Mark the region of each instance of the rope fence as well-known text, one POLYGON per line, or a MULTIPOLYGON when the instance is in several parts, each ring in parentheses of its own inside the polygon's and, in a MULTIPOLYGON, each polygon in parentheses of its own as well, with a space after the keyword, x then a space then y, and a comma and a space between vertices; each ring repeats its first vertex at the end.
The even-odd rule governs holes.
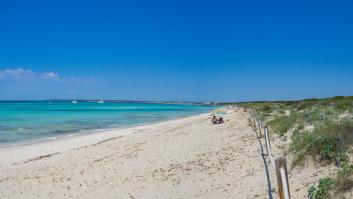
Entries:
POLYGON ((252 118, 250 120, 252 124, 253 129, 257 135, 259 139, 264 138, 265 142, 266 156, 268 156, 271 162, 272 166, 272 167, 276 172, 279 198, 282 199, 290 199, 290 193, 288 177, 287 164, 286 158, 281 156, 277 157, 274 157, 272 153, 269 135, 269 131, 267 126, 256 116, 256 112, 254 110, 250 110, 250 113, 252 118))

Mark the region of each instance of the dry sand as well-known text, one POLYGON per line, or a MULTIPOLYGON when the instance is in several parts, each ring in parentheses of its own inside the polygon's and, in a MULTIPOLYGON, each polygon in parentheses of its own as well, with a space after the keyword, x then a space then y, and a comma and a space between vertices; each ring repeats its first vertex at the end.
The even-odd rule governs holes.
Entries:
POLYGON ((248 114, 241 111, 230 110, 225 116, 226 123, 218 125, 211 125, 209 115, 200 115, 153 124, 124 129, 113 130, 105 132, 24 146, 0 149, 0 198, 27 198, 86 198, 137 198, 213 198, 217 199, 230 198, 268 198, 267 183, 263 161, 259 151, 259 145, 254 133, 248 125, 248 114))

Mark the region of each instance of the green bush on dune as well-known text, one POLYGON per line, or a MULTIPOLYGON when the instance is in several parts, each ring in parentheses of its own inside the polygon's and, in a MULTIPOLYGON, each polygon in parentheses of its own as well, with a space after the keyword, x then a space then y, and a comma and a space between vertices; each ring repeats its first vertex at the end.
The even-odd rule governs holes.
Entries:
POLYGON ((278 117, 274 119, 274 120, 270 122, 270 127, 277 133, 282 136, 290 129, 292 125, 291 121, 288 116, 284 116, 282 117, 278 117))
POLYGON ((296 123, 296 117, 293 115, 289 116, 279 116, 277 117, 273 120, 269 122, 269 124, 272 130, 277 133, 281 136, 282 136, 293 127, 296 123))
POLYGON ((263 107, 261 107, 261 109, 262 111, 267 112, 272 112, 272 105, 270 103, 266 103, 266 105, 265 103, 263 107))
POLYGON ((347 159, 347 148, 353 144, 353 122, 346 120, 341 122, 328 124, 325 126, 320 128, 316 128, 313 132, 309 132, 305 131, 304 132, 294 131, 292 138, 292 142, 290 147, 294 154, 295 154, 294 165, 296 165, 300 163, 308 157, 312 157, 314 159, 318 159, 315 157, 319 157, 319 161, 323 162, 324 161, 328 163, 334 163, 337 165, 342 165, 347 159))
POLYGON ((342 101, 337 104, 337 108, 342 111, 347 111, 351 113, 353 112, 353 102, 351 101, 346 100, 342 101))
POLYGON ((325 110, 313 109, 309 111, 302 114, 302 120, 306 122, 307 124, 312 125, 313 125, 318 122, 322 122, 327 120, 327 116, 324 111, 325 110))
POLYGON ((324 199, 329 197, 329 192, 332 187, 334 183, 334 180, 331 178, 324 178, 319 180, 319 183, 317 187, 313 186, 310 187, 308 191, 309 198, 312 199, 324 199))
POLYGON ((298 103, 297 108, 298 111, 313 107, 314 106, 318 104, 319 102, 319 100, 317 99, 306 99, 308 100, 304 100, 298 103))
POLYGON ((319 129, 319 133, 326 135, 335 137, 338 139, 342 140, 343 144, 347 146, 349 146, 353 145, 353 121, 351 120, 342 120, 344 121, 336 122, 332 122, 327 125, 324 127, 319 129))
POLYGON ((335 179, 329 178, 330 177, 324 178, 319 180, 319 182, 318 186, 313 186, 309 187, 308 192, 309 198, 314 199, 336 198, 340 198, 344 199, 344 193, 345 193, 352 190, 353 188, 353 165, 350 165, 350 167, 347 163, 346 165, 342 167, 340 172, 338 174, 335 179))
POLYGON ((337 193, 335 194, 344 193, 353 189, 353 165, 351 165, 345 164, 342 168, 340 172, 338 174, 335 180, 335 183, 333 188, 335 193, 337 193))

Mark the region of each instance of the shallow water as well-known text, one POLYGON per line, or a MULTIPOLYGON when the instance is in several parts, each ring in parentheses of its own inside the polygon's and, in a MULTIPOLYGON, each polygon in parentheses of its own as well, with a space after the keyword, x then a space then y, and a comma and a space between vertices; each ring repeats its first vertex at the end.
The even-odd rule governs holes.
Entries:
POLYGON ((63 101, 51 101, 7 102, 4 101, 0 103, 0 144, 4 144, 31 141, 42 139, 51 139, 63 135, 79 133, 87 133, 101 129, 119 127, 130 126, 153 122, 208 112, 216 107, 213 106, 203 106, 184 104, 159 104, 137 103, 128 103, 110 102, 106 103, 88 102, 81 102, 75 103, 63 101))

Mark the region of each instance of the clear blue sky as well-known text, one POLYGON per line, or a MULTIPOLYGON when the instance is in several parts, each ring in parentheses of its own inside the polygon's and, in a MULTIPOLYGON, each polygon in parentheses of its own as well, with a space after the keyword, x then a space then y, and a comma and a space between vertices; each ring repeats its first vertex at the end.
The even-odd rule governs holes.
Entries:
POLYGON ((103 99, 226 101, 293 99, 339 95, 353 95, 353 1, 175 1, 103 1, 32 1, 0 0, 0 99, 90 98, 103 99))

